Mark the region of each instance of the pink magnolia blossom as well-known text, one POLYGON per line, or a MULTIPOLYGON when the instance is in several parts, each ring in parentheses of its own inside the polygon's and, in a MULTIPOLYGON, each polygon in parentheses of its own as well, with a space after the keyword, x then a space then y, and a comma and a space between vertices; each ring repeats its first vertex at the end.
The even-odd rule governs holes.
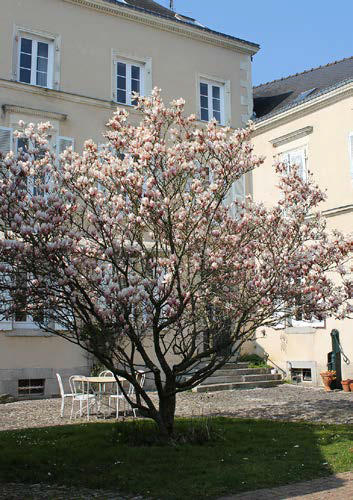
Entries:
POLYGON ((184 116, 184 100, 178 99, 167 108, 156 88, 150 97, 138 97, 137 109, 142 113, 139 126, 129 124, 127 110, 118 109, 106 126, 106 146, 99 148, 92 140, 86 141, 80 154, 69 149, 57 158, 46 140, 50 125, 21 124, 16 136, 28 138, 30 147, 18 155, 12 153, 0 158, 0 314, 9 317, 18 303, 16 285, 20 275, 27 306, 44 329, 70 339, 94 354, 109 369, 134 383, 138 400, 130 402, 143 413, 155 419, 163 432, 171 432, 176 393, 194 387, 227 361, 230 355, 260 327, 273 326, 299 310, 305 318, 333 316, 342 318, 352 313, 351 249, 352 239, 337 232, 330 234, 318 206, 326 197, 311 178, 305 183, 294 168, 289 175, 281 162, 275 166, 282 195, 277 205, 267 208, 249 197, 243 202, 227 202, 232 185, 263 163, 263 158, 254 155, 250 140, 252 128, 233 130, 219 127, 214 120, 202 127, 196 124, 194 115, 184 116), (142 365, 155 384, 161 402, 158 410, 139 384, 136 372, 142 365), (34 180, 37 186, 35 195, 30 189, 34 180))

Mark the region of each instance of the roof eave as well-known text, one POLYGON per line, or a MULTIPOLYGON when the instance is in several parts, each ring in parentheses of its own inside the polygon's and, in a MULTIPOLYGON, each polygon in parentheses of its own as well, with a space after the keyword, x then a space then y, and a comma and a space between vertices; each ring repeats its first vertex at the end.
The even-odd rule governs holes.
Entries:
POLYGON ((199 26, 195 26, 183 21, 158 14, 144 9, 121 3, 111 3, 104 0, 63 0, 63 1, 115 16, 122 17, 129 20, 146 24, 165 31, 170 31, 187 37, 196 39, 214 45, 237 51, 251 55, 255 55, 261 47, 257 44, 240 39, 199 26))

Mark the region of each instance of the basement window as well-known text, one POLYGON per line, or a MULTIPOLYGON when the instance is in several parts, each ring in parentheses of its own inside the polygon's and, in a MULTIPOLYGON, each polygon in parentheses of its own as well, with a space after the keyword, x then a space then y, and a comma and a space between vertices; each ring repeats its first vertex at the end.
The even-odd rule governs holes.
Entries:
POLYGON ((45 379, 22 379, 18 380, 18 396, 39 396, 44 395, 45 379))
POLYGON ((293 368, 291 371, 291 380, 297 382, 297 383, 302 382, 311 382, 312 380, 312 374, 311 369, 307 368, 293 368))

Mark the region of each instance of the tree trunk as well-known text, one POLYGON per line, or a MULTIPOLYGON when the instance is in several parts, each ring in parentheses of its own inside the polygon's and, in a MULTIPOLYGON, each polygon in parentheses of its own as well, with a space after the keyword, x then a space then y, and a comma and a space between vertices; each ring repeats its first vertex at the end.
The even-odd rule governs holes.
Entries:
POLYGON ((163 394, 159 396, 159 409, 157 425, 158 425, 161 436, 166 440, 170 440, 173 435, 174 431, 174 423, 176 404, 176 396, 174 392, 173 392, 168 395, 163 394))

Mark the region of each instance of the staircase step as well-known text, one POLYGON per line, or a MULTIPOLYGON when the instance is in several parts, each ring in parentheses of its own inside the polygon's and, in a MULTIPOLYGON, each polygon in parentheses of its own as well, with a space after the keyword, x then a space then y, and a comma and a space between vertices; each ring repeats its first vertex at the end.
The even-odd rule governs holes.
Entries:
POLYGON ((249 364, 248 362, 235 362, 229 361, 220 369, 244 369, 248 368, 249 364))
POLYGON ((222 375, 217 372, 216 371, 213 375, 204 380, 201 384, 202 385, 220 384, 224 383, 249 382, 263 381, 272 380, 280 380, 281 376, 277 374, 266 373, 264 374, 249 374, 239 375, 235 372, 231 374, 222 375))
POLYGON ((243 375, 262 374, 266 374, 270 373, 270 369, 268 368, 237 368, 233 370, 226 369, 226 370, 222 368, 222 369, 217 370, 212 376, 218 375, 223 376, 229 376, 230 372, 235 375, 243 375))
POLYGON ((212 392, 228 390, 245 389, 262 388, 273 387, 281 384, 284 382, 279 379, 277 380, 271 380, 248 382, 240 382, 226 383, 206 385, 200 385, 191 390, 194 392, 212 392))

